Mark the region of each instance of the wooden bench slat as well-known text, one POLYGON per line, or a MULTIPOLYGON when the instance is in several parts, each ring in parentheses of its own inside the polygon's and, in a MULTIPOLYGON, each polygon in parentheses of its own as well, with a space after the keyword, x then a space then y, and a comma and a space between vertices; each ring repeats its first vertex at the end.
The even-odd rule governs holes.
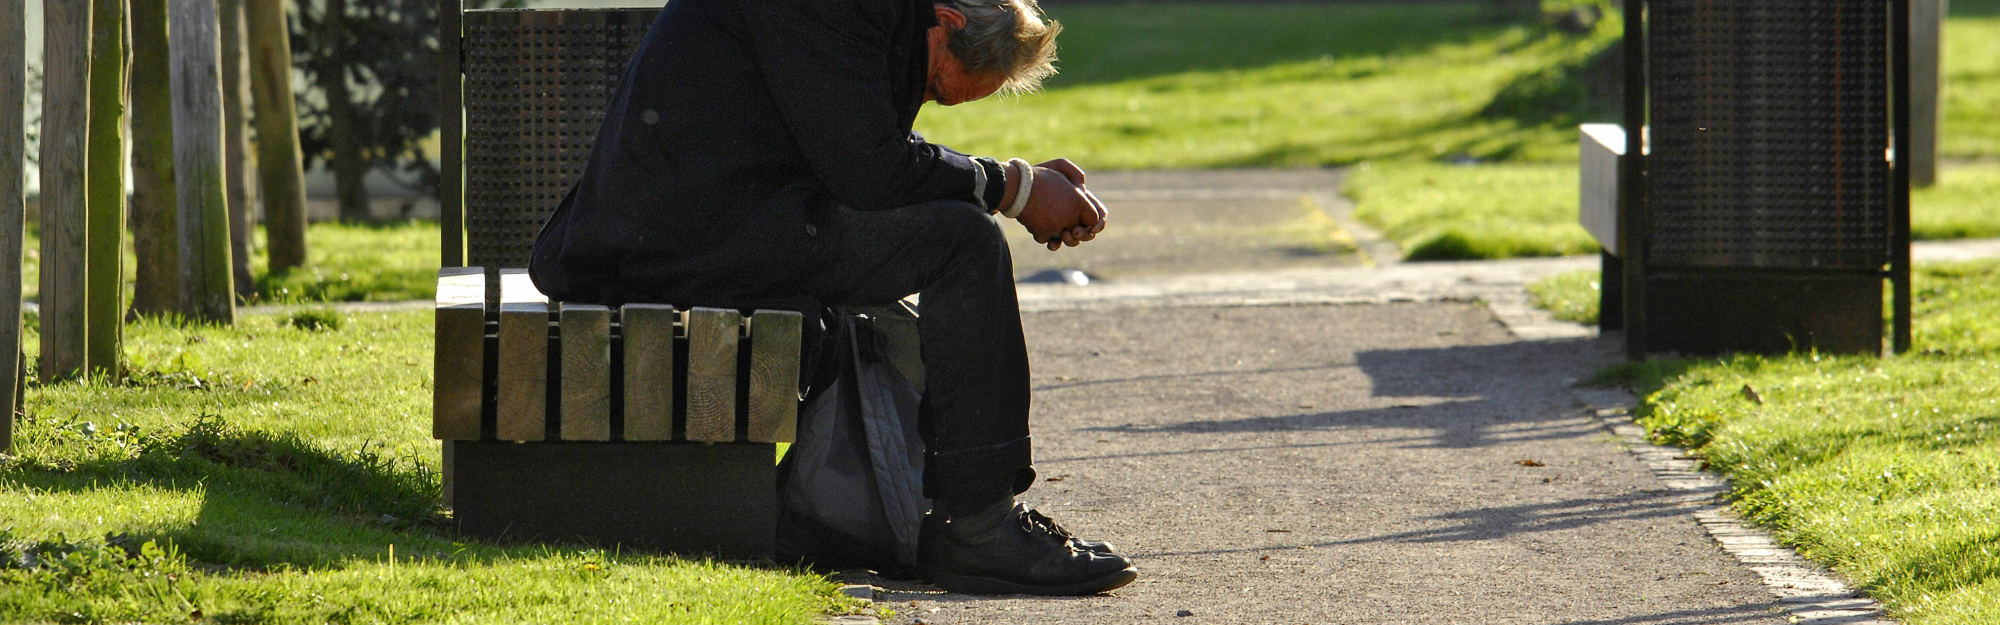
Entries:
POLYGON ((433 437, 442 440, 474 440, 479 439, 485 356, 485 280, 483 267, 454 267, 439 269, 435 314, 433 437))
POLYGON ((611 437, 611 405, 610 376, 611 372, 610 309, 602 305, 561 303, 559 314, 561 350, 560 429, 562 439, 574 441, 609 441, 611 437))
POLYGON ((798 402, 800 344, 803 316, 795 311, 758 310, 753 313, 750 324, 751 354, 749 389, 749 440, 757 442, 793 442, 796 429, 798 402))
POLYGON ((737 356, 742 315, 733 310, 696 307, 690 311, 687 326, 689 345, 686 398, 687 408, 686 440, 702 442, 728 442, 736 439, 737 356))
POLYGON ((524 269, 502 269, 500 273, 501 286, 497 414, 496 435, 500 440, 521 441, 540 441, 546 438, 549 306, 546 297, 535 288, 524 269))
POLYGON ((620 309, 623 342, 624 410, 624 439, 628 441, 662 441, 671 439, 675 391, 674 387, 675 323, 679 314, 673 306, 653 304, 627 304, 620 309))

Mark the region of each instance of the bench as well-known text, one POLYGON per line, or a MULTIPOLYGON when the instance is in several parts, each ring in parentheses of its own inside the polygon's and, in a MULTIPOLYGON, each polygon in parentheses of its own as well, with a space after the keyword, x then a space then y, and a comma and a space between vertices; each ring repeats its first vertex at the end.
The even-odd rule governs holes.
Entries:
POLYGON ((585 165, 603 110, 625 65, 659 9, 461 11, 447 0, 440 19, 446 34, 463 29, 463 38, 446 37, 446 85, 463 80, 464 90, 444 89, 442 223, 446 237, 436 299, 433 436, 442 441, 445 496, 461 534, 504 541, 560 541, 734 557, 769 557, 776 536, 776 443, 791 442, 796 428, 802 314, 790 311, 751 311, 630 304, 614 309, 592 304, 552 302, 535 288, 524 269, 536 233, 585 165))

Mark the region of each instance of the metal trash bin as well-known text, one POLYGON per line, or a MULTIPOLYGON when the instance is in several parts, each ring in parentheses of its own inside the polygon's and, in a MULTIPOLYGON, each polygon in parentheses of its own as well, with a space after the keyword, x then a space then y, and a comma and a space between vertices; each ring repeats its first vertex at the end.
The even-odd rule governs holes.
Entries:
MULTIPOLYGON (((1792 352, 1879 353, 1883 345, 1883 281, 1893 284, 1895 304, 1894 347, 1900 351, 1908 346, 1908 173, 1894 137, 1908 137, 1908 0, 1765 0, 1753 3, 1704 0, 1626 0, 1626 28, 1626 128, 1643 128, 1641 148, 1618 154, 1616 231, 1606 238, 1600 214, 1595 232, 1607 244, 1604 317, 1623 326, 1630 358, 1656 353, 1792 352)), ((1596 128, 1600 143, 1612 133, 1596 128)))

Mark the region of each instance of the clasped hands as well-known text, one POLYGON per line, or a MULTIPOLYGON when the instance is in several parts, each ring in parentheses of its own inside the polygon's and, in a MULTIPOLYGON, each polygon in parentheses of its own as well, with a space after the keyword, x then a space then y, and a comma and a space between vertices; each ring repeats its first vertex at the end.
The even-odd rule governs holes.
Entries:
MULTIPOLYGON (((1108 215, 1105 205, 1085 187, 1085 172, 1067 159, 1058 158, 1035 165, 1036 171, 1032 179, 1033 186, 1026 206, 1016 220, 1032 234, 1037 242, 1046 244, 1052 252, 1063 246, 1075 247, 1083 242, 1092 240, 1104 228, 1108 215)), ((1011 202, 1014 193, 1008 193, 1007 202, 1011 202)))

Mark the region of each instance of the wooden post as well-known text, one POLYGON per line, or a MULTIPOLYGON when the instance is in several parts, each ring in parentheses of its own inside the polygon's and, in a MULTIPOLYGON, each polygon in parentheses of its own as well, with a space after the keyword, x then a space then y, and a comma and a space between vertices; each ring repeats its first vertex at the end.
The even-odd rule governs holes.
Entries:
POLYGON ((131 199, 131 225, 135 255, 135 280, 132 309, 135 314, 153 316, 169 314, 177 310, 179 300, 177 230, 177 193, 174 185, 171 84, 169 78, 167 27, 167 0, 130 0, 133 58, 130 77, 133 193, 131 199))
POLYGON ((610 309, 602 305, 561 303, 559 309, 561 352, 561 399, 559 403, 560 432, 562 440, 608 441, 611 437, 611 409, 610 377, 611 372, 610 309))
POLYGON ((734 310, 696 307, 690 311, 687 324, 688 347, 686 399, 686 440, 703 442, 729 442, 736 440, 737 388, 737 359, 742 320, 741 314, 734 310))
POLYGON ((794 442, 799 398, 800 351, 803 317, 799 312, 759 310, 752 315, 750 326, 751 360, 749 371, 749 440, 757 442, 794 442))
POLYGON ((127 45, 129 34, 124 0, 93 0, 91 55, 88 168, 85 300, 86 350, 85 367, 91 375, 117 375, 123 319, 123 235, 126 210, 127 163, 127 76, 130 60, 127 45))
POLYGON ((253 204, 255 196, 250 177, 248 114, 249 96, 244 28, 244 0, 220 0, 220 34, 224 130, 225 190, 229 214, 232 271, 236 295, 245 301, 255 294, 255 284, 250 262, 256 221, 253 204))
POLYGON ((674 403, 675 320, 679 315, 672 306, 657 304, 626 304, 620 309, 623 351, 624 441, 662 441, 672 439, 674 403))
POLYGON ((222 155, 223 128, 218 22, 216 0, 169 0, 170 71, 173 84, 175 164, 178 205, 181 310, 188 318, 227 324, 234 321, 234 298, 231 275, 228 215, 223 184, 224 171, 222 155))
POLYGON ((47 0, 44 5, 45 64, 41 148, 41 272, 40 276, 41 330, 41 378, 46 381, 72 377, 82 372, 86 364, 86 284, 87 203, 86 198, 91 20, 92 0, 47 0))
POLYGON ((548 351, 550 313, 546 297, 536 289, 524 269, 502 269, 499 274, 500 290, 497 378, 498 382, 496 432, 497 439, 509 441, 540 441, 546 438, 547 431, 549 364, 548 351))
MULTIPOLYGON (((23 188, 24 136, 19 132, 0 132, 0 453, 12 453, 12 435, 19 395, 21 336, 22 269, 25 197, 23 188)), ((0 128, 22 128, 25 99, 25 9, 23 0, 0 0, 0 128)))
POLYGON ((1911 27, 1909 56, 1911 91, 1910 111, 1911 125, 1909 140, 1909 170, 1913 187, 1928 187, 1936 183, 1942 99, 1941 60, 1942 29, 1950 0, 1911 0, 1911 27))
POLYGON ((433 437, 442 440, 478 440, 480 436, 486 354, 484 333, 486 320, 485 299, 486 284, 483 267, 449 267, 440 269, 435 302, 433 437))
POLYGON ((303 185, 302 156, 298 142, 297 116, 293 92, 289 32, 283 0, 245 0, 246 22, 250 48, 251 87, 254 98, 259 189, 263 202, 269 259, 267 271, 274 274, 305 264, 307 257, 306 228, 306 204, 303 185))
POLYGON ((460 63, 462 47, 461 18, 462 0, 439 0, 440 58, 440 175, 439 188, 441 243, 441 267, 461 266, 466 262, 463 220, 464 216, 462 155, 463 151, 462 70, 460 63))

